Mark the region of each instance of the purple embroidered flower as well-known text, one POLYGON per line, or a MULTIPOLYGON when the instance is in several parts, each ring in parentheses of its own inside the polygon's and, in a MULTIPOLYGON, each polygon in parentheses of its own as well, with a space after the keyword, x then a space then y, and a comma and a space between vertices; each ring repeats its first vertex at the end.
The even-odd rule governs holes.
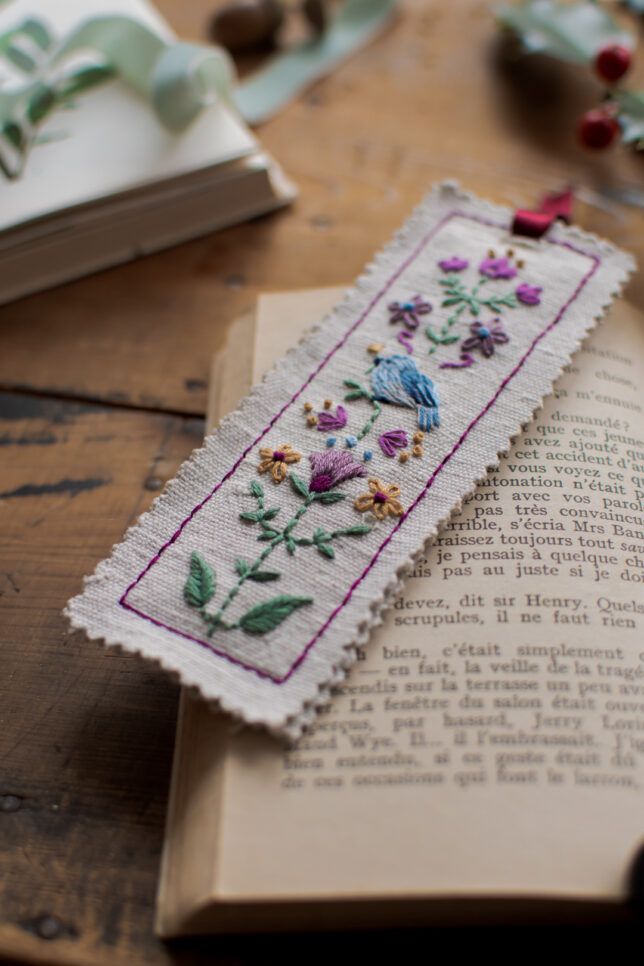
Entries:
POLYGON ((397 449, 403 449, 408 446, 408 434, 402 429, 394 429, 383 433, 378 440, 381 449, 385 456, 390 457, 395 457, 397 449))
POLYGON ((319 412, 317 429, 321 432, 333 431, 343 429, 347 423, 347 414, 346 410, 343 406, 338 405, 335 413, 324 411, 319 412))
POLYGON ((393 324, 400 322, 410 329, 416 329, 420 323, 419 316, 426 314, 432 311, 432 305, 420 296, 420 295, 416 295, 411 299, 402 303, 397 301, 390 303, 388 307, 390 314, 390 322, 393 324))
POLYGON ((526 305, 540 305, 542 288, 538 286, 532 286, 526 283, 522 283, 517 288, 515 293, 520 302, 526 305))
POLYGON ((445 272, 460 272, 468 268, 469 264, 468 260, 460 258, 456 256, 452 256, 451 258, 445 259, 438 262, 438 266, 445 272))
POLYGON ((485 325, 479 321, 475 322, 470 326, 471 336, 464 340, 461 346, 461 352, 462 356, 466 354, 471 350, 479 349, 485 357, 490 357, 495 353, 495 344, 503 344, 508 342, 509 338, 499 321, 495 320, 495 324, 489 325, 485 325))
POLYGON ((364 466, 356 461, 346 450, 328 450, 327 452, 310 454, 309 458, 312 468, 311 477, 309 487, 310 491, 317 493, 327 492, 345 481, 366 475, 366 470, 364 466))
POLYGON ((517 274, 517 269, 504 257, 497 258, 495 257, 488 257, 482 261, 479 267, 479 272, 483 275, 491 279, 513 279, 517 274))

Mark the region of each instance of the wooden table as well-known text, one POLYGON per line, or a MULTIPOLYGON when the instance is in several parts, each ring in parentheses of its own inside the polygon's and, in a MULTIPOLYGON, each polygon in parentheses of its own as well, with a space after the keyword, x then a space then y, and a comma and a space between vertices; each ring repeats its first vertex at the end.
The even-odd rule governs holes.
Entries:
MULTIPOLYGON (((537 59, 506 62, 487 3, 474 0, 446 3, 408 0, 398 23, 388 33, 261 130, 261 138, 299 185, 301 197, 293 208, 0 309, 0 505, 1 523, 0 589, 2 661, 0 719, 0 954, 12 961, 99 965, 267 961, 278 947, 258 940, 162 945, 152 935, 152 916, 179 689, 141 661, 67 636, 60 609, 149 503, 203 435, 209 358, 222 345, 230 321, 253 305, 257 291, 349 283, 435 180, 452 177, 478 192, 512 205, 531 204, 541 192, 573 181, 579 189, 578 221, 644 257, 643 210, 619 202, 630 195, 641 203, 642 158, 623 148, 592 156, 575 144, 576 117, 598 100, 598 85, 581 69, 566 69, 537 59)), ((206 0, 159 0, 158 4, 181 34, 204 39, 212 4, 206 0)), ((305 940, 294 937, 285 946, 289 958, 306 958, 305 940)), ((642 303, 644 281, 637 277, 627 295, 642 303)), ((332 940, 322 940, 315 949, 330 952, 332 940)), ((342 940, 348 954, 357 941, 342 940)))

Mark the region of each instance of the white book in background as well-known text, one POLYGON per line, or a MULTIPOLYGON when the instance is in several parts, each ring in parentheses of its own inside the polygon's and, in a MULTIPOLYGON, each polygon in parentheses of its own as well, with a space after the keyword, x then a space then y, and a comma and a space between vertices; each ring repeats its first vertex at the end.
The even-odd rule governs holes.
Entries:
MULTIPOLYGON (((72 109, 54 111, 40 126, 41 141, 31 149, 22 176, 10 181, 0 174, 0 303, 223 227, 283 205, 294 197, 294 189, 232 109, 220 99, 204 109, 194 122, 178 134, 166 129, 143 99, 120 80, 112 80, 76 98, 72 109)), ((0 35, 28 17, 41 19, 56 38, 64 36, 86 18, 116 14, 135 18, 168 40, 175 38, 169 26, 145 0, 12 0, 0 9, 0 35)), ((21 75, 0 57, 0 87, 9 90, 21 75)))

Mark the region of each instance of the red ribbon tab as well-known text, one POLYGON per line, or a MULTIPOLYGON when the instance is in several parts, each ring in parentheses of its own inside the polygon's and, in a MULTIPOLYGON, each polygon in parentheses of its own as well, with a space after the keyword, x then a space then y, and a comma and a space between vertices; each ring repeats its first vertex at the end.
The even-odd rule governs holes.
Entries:
POLYGON ((513 234, 521 235, 540 239, 548 230, 554 221, 559 218, 568 224, 572 222, 572 213, 573 191, 569 188, 561 192, 549 194, 545 196, 537 209, 533 211, 519 208, 515 213, 512 226, 513 234))

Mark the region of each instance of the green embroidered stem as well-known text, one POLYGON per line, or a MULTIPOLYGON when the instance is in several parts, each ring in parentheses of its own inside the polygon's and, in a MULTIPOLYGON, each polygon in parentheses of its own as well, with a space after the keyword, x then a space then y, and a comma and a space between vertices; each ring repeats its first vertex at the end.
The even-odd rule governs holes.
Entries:
MULTIPOLYGON (((209 635, 218 627, 223 627, 227 629, 233 629, 239 627, 239 622, 231 625, 224 622, 222 616, 239 592, 246 581, 253 578, 260 569, 265 560, 269 557, 277 546, 289 540, 289 535, 299 522, 315 499, 315 494, 309 493, 296 513, 281 532, 276 533, 268 545, 248 569, 239 578, 237 582, 228 592, 217 612, 213 615, 202 614, 209 624, 209 635)), ((258 501, 259 509, 263 509, 263 498, 254 493, 258 501)))
POLYGON ((374 409, 372 414, 367 422, 357 436, 358 440, 364 439, 371 431, 376 421, 379 417, 382 411, 382 408, 378 401, 371 397, 370 400, 374 409))
MULTIPOLYGON (((376 421, 382 412, 382 408, 380 404, 364 386, 354 380, 345 380, 344 385, 352 390, 345 397, 345 401, 352 401, 363 398, 368 399, 374 409, 368 421, 357 435, 358 440, 364 439, 371 431, 376 421)), ((367 372, 367 374, 373 369, 373 365, 367 372)))

